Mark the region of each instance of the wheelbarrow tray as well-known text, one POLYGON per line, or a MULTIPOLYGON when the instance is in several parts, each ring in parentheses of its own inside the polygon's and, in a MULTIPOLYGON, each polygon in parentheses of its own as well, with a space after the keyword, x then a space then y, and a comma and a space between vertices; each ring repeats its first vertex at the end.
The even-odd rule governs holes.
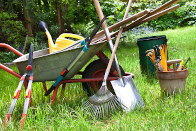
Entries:
MULTIPOLYGON (((47 49, 40 50, 33 52, 33 74, 34 78, 33 82, 37 82, 52 81, 57 79, 60 75, 63 70, 64 69, 68 67, 81 51, 83 47, 78 44, 79 45, 71 46, 51 54, 49 54, 49 48, 47 49)), ((107 41, 100 41, 102 42, 94 43, 90 44, 90 45, 88 49, 82 56, 74 65, 67 75, 65 77, 63 80, 66 80, 70 79, 81 70, 84 65, 107 44, 107 41)), ((20 74, 24 74, 26 72, 26 68, 28 60, 29 54, 25 54, 12 62, 16 64, 20 74)))

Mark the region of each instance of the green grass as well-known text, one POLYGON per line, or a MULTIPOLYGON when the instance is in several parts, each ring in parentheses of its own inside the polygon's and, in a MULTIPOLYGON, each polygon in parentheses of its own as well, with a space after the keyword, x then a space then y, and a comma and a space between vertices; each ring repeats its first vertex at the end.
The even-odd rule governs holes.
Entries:
MULTIPOLYGON (((56 130, 104 130, 102 131, 111 130, 192 130, 196 129, 196 82, 196 67, 195 69, 196 61, 196 27, 186 27, 173 30, 169 30, 155 33, 148 36, 155 35, 165 35, 168 40, 168 51, 170 59, 180 59, 184 60, 191 56, 191 60, 187 65, 189 72, 186 84, 186 90, 184 94, 167 97, 161 93, 159 84, 157 79, 153 77, 148 77, 141 74, 139 62, 139 50, 136 43, 126 43, 125 47, 121 47, 117 52, 117 56, 120 64, 126 72, 132 72, 135 76, 134 81, 139 91, 144 103, 144 107, 127 113, 117 112, 116 114, 112 114, 109 118, 97 119, 87 117, 82 111, 80 107, 83 100, 84 102, 88 98, 83 91, 81 83, 77 83, 67 84, 65 92, 62 98, 60 96, 60 87, 54 106, 49 105, 53 93, 48 97, 44 97, 44 91, 42 87, 42 83, 33 83, 32 89, 32 96, 33 106, 29 108, 27 118, 25 122, 24 130, 47 130, 51 131, 56 130)), ((8 113, 10 105, 12 101, 14 92, 18 85, 19 79, 1 69, 0 70, 0 118, 4 121, 7 113, 8 113)), ((7 130, 18 130, 22 113, 25 94, 24 87, 15 108, 12 119, 12 122, 7 124, 7 130)), ((103 50, 106 55, 110 57, 110 51, 105 47, 103 50)), ((50 87, 54 82, 47 82, 47 86, 50 87)), ((11 68, 17 72, 16 66, 11 68)), ((75 76, 76 78, 80 78, 80 76, 75 76)), ((2 126, 0 123, 0 129, 2 126)), ((97 59, 96 57, 92 59, 97 59)))

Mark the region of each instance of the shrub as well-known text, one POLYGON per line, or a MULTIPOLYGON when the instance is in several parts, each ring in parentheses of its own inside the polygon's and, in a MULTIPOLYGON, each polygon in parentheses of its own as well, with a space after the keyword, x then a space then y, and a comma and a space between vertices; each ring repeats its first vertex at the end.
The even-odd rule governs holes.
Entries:
POLYGON ((176 10, 172 12, 170 12, 154 20, 150 21, 148 25, 152 27, 157 29, 158 30, 175 29, 177 27, 182 27, 186 26, 195 25, 196 21, 196 4, 193 0, 192 2, 187 2, 179 8, 176 10))
POLYGON ((23 25, 22 21, 17 21, 17 15, 15 14, 13 14, 5 12, 0 12, 0 41, 8 44, 15 43, 24 43, 24 41, 26 34, 26 30, 23 25))

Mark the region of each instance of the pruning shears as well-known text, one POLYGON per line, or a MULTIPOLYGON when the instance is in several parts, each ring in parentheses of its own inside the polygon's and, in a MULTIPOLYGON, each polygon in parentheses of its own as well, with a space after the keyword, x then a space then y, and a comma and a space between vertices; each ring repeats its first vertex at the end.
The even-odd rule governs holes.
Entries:
POLYGON ((68 67, 63 70, 61 74, 56 81, 45 94, 45 96, 49 95, 56 87, 61 81, 68 73, 69 71, 77 61, 82 55, 83 53, 87 51, 91 41, 94 37, 98 31, 102 24, 105 20, 105 16, 99 23, 93 31, 90 36, 81 41, 81 45, 85 45, 84 46, 81 52, 80 53, 68 67))
POLYGON ((22 86, 24 82, 26 77, 29 77, 28 86, 26 90, 26 94, 25 99, 23 111, 21 122, 20 126, 21 125, 22 126, 25 119, 26 114, 27 116, 27 111, 29 104, 31 96, 31 90, 33 79, 33 67, 32 69, 33 63, 33 45, 32 43, 29 50, 29 54, 28 63, 26 69, 26 73, 22 75, 22 76, 20 80, 19 84, 14 94, 14 97, 8 113, 6 117, 6 119, 4 123, 4 128, 6 125, 6 124, 9 120, 12 114, 15 107, 17 101, 20 95, 21 89, 22 86))

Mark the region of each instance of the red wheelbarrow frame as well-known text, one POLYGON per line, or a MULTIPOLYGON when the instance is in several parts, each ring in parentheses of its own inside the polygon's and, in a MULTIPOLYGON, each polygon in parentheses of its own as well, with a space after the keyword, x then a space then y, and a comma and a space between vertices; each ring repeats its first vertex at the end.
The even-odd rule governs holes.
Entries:
MULTIPOLYGON (((51 100, 51 104, 52 106, 55 100, 58 89, 61 84, 62 84, 62 92, 64 92, 66 83, 81 82, 96 82, 100 81, 99 82, 103 81, 103 78, 84 78, 86 79, 82 78, 84 79, 74 79, 64 80, 59 83, 55 89, 53 93, 53 95, 51 100)), ((14 48, 9 45, 4 43, 0 43, 0 47, 4 47, 15 53, 16 55, 20 56, 24 55, 22 53, 18 51, 14 48)), ((17 77, 20 79, 22 76, 9 68, 0 63, 0 68, 17 77)), ((107 58, 107 56, 101 51, 100 51, 96 54, 102 62, 107 65, 108 64, 106 60, 105 62, 105 58, 107 58)), ((116 80, 119 78, 117 77, 108 77, 107 81, 116 80)), ((112 67, 111 71, 114 76, 118 75, 117 74, 117 71, 113 68, 112 67)), ((45 93, 47 90, 46 83, 44 82, 42 82, 45 93)), ((130 76, 130 74, 133 78, 135 76, 131 73, 125 73, 125 76, 122 77, 130 76)), ((26 79, 24 82, 25 90, 26 90, 28 85, 27 84, 26 79)), ((81 75, 82 75, 83 72, 79 72, 76 74, 81 75)), ((30 102, 30 105, 32 105, 32 102, 30 102)))

